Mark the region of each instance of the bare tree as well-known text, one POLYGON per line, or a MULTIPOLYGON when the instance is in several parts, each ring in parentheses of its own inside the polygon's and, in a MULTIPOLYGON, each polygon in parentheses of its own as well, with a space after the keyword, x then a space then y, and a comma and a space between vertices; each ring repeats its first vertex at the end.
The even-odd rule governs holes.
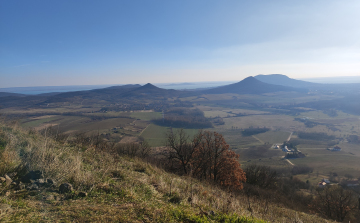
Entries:
POLYGON ((341 186, 329 186, 322 190, 318 190, 317 195, 313 202, 311 206, 313 210, 315 210, 325 216, 341 222, 345 219, 346 215, 352 210, 353 210, 357 207, 356 196, 352 191, 343 189, 341 186))
POLYGON ((190 163, 193 157, 195 151, 199 144, 201 140, 201 131, 197 134, 191 139, 190 138, 183 129, 181 129, 176 132, 170 131, 167 135, 167 148, 166 155, 169 160, 173 162, 178 162, 181 166, 184 173, 184 174, 188 174, 189 172, 190 167, 190 163))
POLYGON ((276 171, 273 170, 272 171, 270 167, 266 166, 262 166, 254 164, 247 166, 245 170, 248 185, 249 184, 256 185, 262 188, 271 188, 275 187, 277 179, 277 175, 276 171))
POLYGON ((148 157, 152 151, 152 149, 147 141, 143 141, 140 145, 139 151, 138 154, 139 157, 144 158, 148 157))

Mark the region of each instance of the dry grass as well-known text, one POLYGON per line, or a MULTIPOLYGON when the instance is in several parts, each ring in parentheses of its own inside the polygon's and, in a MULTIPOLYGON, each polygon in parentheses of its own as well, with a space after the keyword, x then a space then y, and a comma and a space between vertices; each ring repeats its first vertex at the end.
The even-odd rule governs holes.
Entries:
MULTIPOLYGON (((6 159, 0 160, 0 166, 5 166, 5 162, 13 162, 12 166, 14 170, 20 164, 31 170, 40 170, 44 172, 45 177, 52 178, 59 182, 69 182, 74 184, 76 190, 84 190, 90 194, 84 198, 76 197, 70 200, 52 201, 42 200, 49 192, 44 191, 34 196, 29 196, 25 193, 13 193, 7 197, 0 194, 0 203, 7 203, 14 209, 13 213, 1 217, 1 221, 18 222, 28 221, 33 222, 129 222, 216 222, 221 221, 236 222, 264 222, 260 219, 272 222, 329 222, 316 216, 294 211, 262 198, 256 197, 247 197, 240 193, 235 194, 213 185, 195 180, 187 176, 178 176, 166 172, 162 169, 138 159, 133 159, 111 155, 105 152, 98 151, 93 147, 84 148, 70 147, 67 143, 61 144, 36 133, 28 133, 15 126, 10 128, 1 124, 2 133, 7 137, 8 143, 2 154, 6 153, 6 159), (209 211, 216 212, 215 216, 208 215, 209 211)), ((9 169, 1 169, 2 174, 9 171, 9 169)))

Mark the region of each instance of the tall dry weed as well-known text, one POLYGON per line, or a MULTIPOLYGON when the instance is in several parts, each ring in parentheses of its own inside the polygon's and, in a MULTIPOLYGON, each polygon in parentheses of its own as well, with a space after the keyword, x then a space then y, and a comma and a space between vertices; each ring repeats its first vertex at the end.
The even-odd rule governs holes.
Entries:
POLYGON ((77 187, 89 187, 97 182, 101 181, 114 162, 114 160, 109 154, 105 154, 95 150, 94 146, 89 145, 84 152, 82 148, 78 148, 75 146, 69 146, 65 144, 59 144, 49 137, 44 136, 34 131, 27 132, 15 125, 0 123, 3 138, 6 138, 7 142, 5 150, 1 151, 0 170, 0 174, 4 174, 13 171, 17 168, 24 167, 27 171, 36 170, 41 170, 46 178, 51 178, 58 182, 71 182, 77 187))

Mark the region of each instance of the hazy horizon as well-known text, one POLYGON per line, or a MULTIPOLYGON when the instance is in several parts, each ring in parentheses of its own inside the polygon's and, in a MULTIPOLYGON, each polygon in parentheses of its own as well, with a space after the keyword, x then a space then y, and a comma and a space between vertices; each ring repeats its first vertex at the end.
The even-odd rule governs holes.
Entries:
MULTIPOLYGON (((90 90, 104 88, 114 86, 119 86, 127 84, 108 84, 104 85, 74 85, 52 86, 36 86, 18 87, 0 88, 0 92, 14 93, 31 95, 47 93, 56 92, 56 93, 63 92, 77 91, 90 90)), ((231 81, 214 81, 192 82, 181 82, 159 83, 150 83, 158 87, 166 89, 183 90, 189 90, 207 88, 216 87, 230 84, 238 82, 243 80, 235 80, 231 81)), ((297 79, 300 80, 316 83, 329 84, 339 84, 356 83, 360 83, 360 76, 349 76, 345 77, 331 77, 315 78, 311 78, 297 79)), ((144 85, 148 83, 135 83, 137 84, 144 85)))
POLYGON ((291 2, 279 0, 269 2, 261 0, 248 2, 236 1, 219 2, 215 1, 122 1, 64 1, 52 2, 43 0, 33 1, 1 1, 0 6, 0 27, 2 31, 0 38, 0 88, 15 87, 38 86, 95 85, 149 83, 165 83, 242 80, 248 76, 263 74, 280 73, 296 79, 347 76, 360 76, 360 33, 358 27, 360 2, 353 0, 344 2, 319 0, 311 1, 291 2))

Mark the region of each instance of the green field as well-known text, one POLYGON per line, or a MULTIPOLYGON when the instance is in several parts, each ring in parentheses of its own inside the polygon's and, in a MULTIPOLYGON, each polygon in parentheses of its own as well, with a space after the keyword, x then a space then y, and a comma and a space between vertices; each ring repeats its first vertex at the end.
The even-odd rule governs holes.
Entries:
MULTIPOLYGON (((143 132, 141 135, 143 137, 148 141, 151 146, 165 146, 166 144, 166 135, 170 130, 170 128, 156 125, 154 124, 150 124, 143 132)), ((184 129, 187 134, 191 136, 196 134, 199 131, 196 129, 184 129)), ((178 128, 173 128, 172 130, 175 132, 179 130, 178 128)))
POLYGON ((157 119, 162 118, 162 113, 160 112, 132 112, 131 114, 130 112, 130 117, 143 120, 146 121, 150 121, 154 119, 157 119))
POLYGON ((351 174, 355 177, 359 177, 360 161, 360 157, 339 152, 333 152, 323 149, 320 151, 315 151, 308 155, 307 157, 299 159, 292 159, 291 162, 296 165, 307 165, 314 168, 314 171, 318 171, 322 174, 327 175, 331 172, 335 172, 339 175, 343 176, 346 174, 351 174))
POLYGON ((292 167, 288 162, 283 159, 274 157, 265 158, 253 159, 246 159, 246 157, 241 157, 240 155, 240 161, 241 159, 242 168, 246 168, 246 166, 254 164, 260 165, 269 166, 273 168, 286 168, 291 169, 292 167))
MULTIPOLYGON (((247 136, 245 137, 241 135, 241 131, 239 130, 227 130, 223 131, 218 131, 219 133, 223 135, 227 143, 233 148, 241 148, 259 145, 262 145, 263 143, 251 136, 247 136)), ((217 130, 213 130, 211 131, 215 131, 217 130)))
POLYGON ((282 143, 287 140, 290 135, 290 132, 278 131, 269 131, 267 132, 255 135, 255 137, 262 141, 262 142, 267 143, 273 144, 278 143, 282 143))
MULTIPOLYGON (((57 128, 60 132, 70 133, 75 131, 79 132, 94 133, 99 133, 106 132, 113 128, 117 127, 121 127, 123 128, 130 125, 130 123, 134 122, 135 120, 131 118, 112 118, 101 120, 92 120, 91 118, 84 116, 62 116, 58 115, 60 116, 56 116, 48 118, 43 118, 32 120, 24 120, 22 126, 27 127, 32 127, 30 128, 36 127, 41 128, 42 125, 47 124, 52 124, 57 126, 52 128, 57 128)), ((138 121, 139 124, 137 129, 142 130, 146 125, 138 121)), ((134 125, 129 127, 134 128, 134 125)))
POLYGON ((20 122, 22 126, 26 128, 28 127, 30 128, 39 126, 45 123, 49 123, 55 120, 59 119, 59 116, 55 116, 46 118, 38 119, 27 119, 23 120, 20 122))
POLYGON ((274 130, 281 130, 300 129, 304 129, 305 127, 303 123, 295 121, 293 117, 285 115, 250 115, 252 116, 236 117, 224 118, 225 124, 225 125, 221 127, 224 128, 231 129, 232 127, 236 127, 240 129, 243 129, 251 127, 265 127, 270 128, 274 130))

